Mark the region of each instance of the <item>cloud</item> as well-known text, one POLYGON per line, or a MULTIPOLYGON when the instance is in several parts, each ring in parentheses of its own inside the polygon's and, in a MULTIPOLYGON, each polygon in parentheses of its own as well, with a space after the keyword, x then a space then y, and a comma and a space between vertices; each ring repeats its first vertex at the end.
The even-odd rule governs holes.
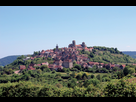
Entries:
POLYGON ((125 47, 129 47, 131 46, 127 46, 125 47))

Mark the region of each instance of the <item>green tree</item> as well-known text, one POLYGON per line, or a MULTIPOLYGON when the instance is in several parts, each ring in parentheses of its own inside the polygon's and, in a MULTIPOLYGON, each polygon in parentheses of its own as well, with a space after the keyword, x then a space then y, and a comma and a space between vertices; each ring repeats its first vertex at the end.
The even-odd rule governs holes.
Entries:
POLYGON ((67 70, 68 69, 64 68, 60 71, 65 72, 67 72, 67 70))
POLYGON ((90 54, 91 59, 92 58, 94 58, 94 55, 92 51, 90 54))
POLYGON ((115 67, 111 70, 116 71, 120 69, 117 67, 115 67))
POLYGON ((13 69, 10 68, 9 71, 10 74, 13 74, 14 73, 13 69))
POLYGON ((82 78, 84 80, 86 80, 88 77, 86 73, 83 73, 82 78))
POLYGON ((102 81, 102 75, 99 74, 95 77, 99 80, 102 81))
POLYGON ((4 68, 1 66, 0 67, 0 71, 3 71, 4 68))
POLYGON ((130 68, 128 69, 129 73, 130 74, 135 73, 135 69, 134 68, 130 68))
POLYGON ((79 74, 76 76, 77 80, 79 80, 83 77, 81 76, 83 75, 79 74))
POLYGON ((41 68, 40 70, 39 68, 37 71, 38 74, 41 74, 42 72, 41 68))
POLYGON ((72 78, 70 82, 68 83, 68 87, 70 87, 74 88, 77 84, 77 79, 73 78, 72 78))
POLYGON ((91 84, 93 84, 95 86, 99 84, 101 82, 99 80, 95 79, 88 79, 90 80, 86 80, 83 85, 86 87, 87 87, 91 84))
POLYGON ((74 78, 76 76, 75 72, 72 72, 72 74, 70 76, 74 78))
POLYGON ((76 60, 73 61, 73 66, 75 66, 76 62, 76 60))
POLYGON ((61 74, 59 73, 57 73, 55 77, 61 77, 61 74))
POLYGON ((50 72, 52 71, 48 68, 47 67, 46 72, 50 72))
POLYGON ((53 69, 52 73, 56 73, 55 69, 54 71, 53 69))
POLYGON ((39 55, 39 52, 37 50, 35 53, 35 50, 33 55, 39 55))
POLYGON ((57 87, 60 88, 64 87, 63 86, 63 85, 59 83, 58 83, 54 85, 57 87))
POLYGON ((108 84, 104 89, 104 91, 103 91, 105 95, 105 97, 136 97, 135 89, 136 91, 135 86, 135 85, 131 83, 127 82, 126 83, 124 79, 122 79, 118 82, 117 82, 116 86, 114 83, 108 83, 108 84))
POLYGON ((123 71, 124 75, 126 76, 129 72, 128 68, 129 69, 128 67, 125 67, 123 71))
POLYGON ((91 78, 95 78, 95 77, 92 73, 91 78))
POLYGON ((76 69, 81 70, 81 65, 76 64, 74 67, 74 68, 78 68, 76 69))
POLYGON ((48 66, 46 65, 41 65, 41 69, 42 71, 48 68, 48 66))

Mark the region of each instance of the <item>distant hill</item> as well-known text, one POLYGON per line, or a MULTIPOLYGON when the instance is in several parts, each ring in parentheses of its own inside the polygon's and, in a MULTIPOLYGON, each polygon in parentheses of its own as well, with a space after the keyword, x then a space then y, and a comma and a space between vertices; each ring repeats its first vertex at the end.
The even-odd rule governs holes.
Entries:
POLYGON ((131 56, 131 57, 136 59, 136 51, 121 51, 125 54, 131 56))
POLYGON ((12 56, 8 56, 0 59, 0 66, 4 66, 11 63, 15 60, 18 59, 16 58, 22 55, 14 55, 12 56))

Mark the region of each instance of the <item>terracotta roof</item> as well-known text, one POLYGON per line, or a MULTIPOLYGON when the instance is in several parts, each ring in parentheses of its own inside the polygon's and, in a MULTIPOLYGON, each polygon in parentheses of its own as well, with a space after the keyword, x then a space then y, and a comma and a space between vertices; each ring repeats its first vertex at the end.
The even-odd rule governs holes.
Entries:
POLYGON ((26 69, 26 66, 25 65, 21 65, 19 66, 20 70, 26 69))
POLYGON ((98 62, 94 62, 95 65, 100 63, 98 63, 98 62))
POLYGON ((127 65, 122 65, 124 69, 124 67, 127 65))
POLYGON ((62 66, 58 65, 56 65, 55 68, 62 68, 62 66))
POLYGON ((72 59, 67 59, 65 60, 63 61, 65 62, 72 62, 72 59))
POLYGON ((111 65, 111 67, 115 67, 115 65, 111 65))
POLYGON ((108 66, 110 64, 105 64, 105 66, 108 66))
POLYGON ((90 48, 88 49, 94 49, 92 48, 94 47, 90 48))
POLYGON ((83 47, 80 45, 75 45, 78 47, 83 47))
POLYGON ((30 57, 31 60, 35 58, 31 57, 30 57))
POLYGON ((86 47, 83 49, 88 50, 90 50, 86 47))
POLYGON ((41 64, 36 64, 33 66, 41 66, 41 64))
POLYGON ((34 66, 36 64, 31 64, 28 66, 34 66))
POLYGON ((89 62, 90 65, 94 64, 94 62, 89 62))
POLYGON ((99 63, 102 65, 104 65, 104 63, 99 63))
POLYGON ((32 68, 28 68, 28 70, 35 70, 35 68, 31 67, 32 68))

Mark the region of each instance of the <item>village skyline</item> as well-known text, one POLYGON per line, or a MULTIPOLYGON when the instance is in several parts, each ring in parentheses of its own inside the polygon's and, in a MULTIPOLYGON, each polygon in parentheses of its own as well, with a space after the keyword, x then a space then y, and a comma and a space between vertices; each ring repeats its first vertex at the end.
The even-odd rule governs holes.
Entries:
POLYGON ((102 46, 109 47, 118 48, 119 51, 136 51, 136 45, 135 47, 136 39, 135 41, 136 35, 136 29, 135 31, 136 23, 136 6, 0 6, 0 13, 1 14, 0 21, 0 50, 0 58, 12 55, 24 55, 31 54, 35 51, 39 51, 44 50, 56 48, 55 47, 57 43, 60 48, 65 47, 73 40, 75 40, 77 44, 84 42, 86 43, 87 47, 94 46, 102 46))

